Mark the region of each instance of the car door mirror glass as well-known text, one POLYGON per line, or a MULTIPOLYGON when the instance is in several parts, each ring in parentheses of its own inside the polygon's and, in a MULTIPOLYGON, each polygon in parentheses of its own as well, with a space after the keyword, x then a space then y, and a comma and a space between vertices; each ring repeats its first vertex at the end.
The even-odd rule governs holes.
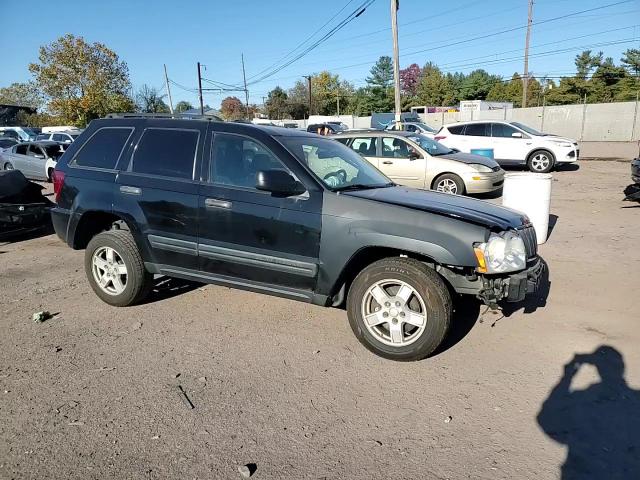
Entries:
POLYGON ((299 195, 305 192, 306 190, 303 185, 290 174, 283 170, 271 169, 273 170, 261 170, 256 173, 256 189, 273 193, 274 194, 284 196, 292 196, 299 195))

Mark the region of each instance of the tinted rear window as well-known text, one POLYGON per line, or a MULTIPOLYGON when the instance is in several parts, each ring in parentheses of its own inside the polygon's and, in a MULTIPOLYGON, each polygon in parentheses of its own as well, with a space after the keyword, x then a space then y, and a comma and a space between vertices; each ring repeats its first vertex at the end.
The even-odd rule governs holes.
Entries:
POLYGON ((463 131, 464 127, 464 125, 460 125, 456 126, 451 126, 447 127, 447 128, 451 134, 457 135, 461 135, 463 131))
POLYGON ((107 169, 114 169, 119 158, 133 129, 126 127, 107 127, 100 129, 86 141, 74 158, 73 163, 78 166, 82 166, 107 169))
POLYGON ((468 136, 491 136, 490 129, 490 124, 478 123, 473 123, 466 126, 465 135, 468 136))
POLYGON ((196 151, 198 145, 199 131, 195 130, 167 129, 163 128, 147 128, 139 141, 134 156, 131 171, 139 173, 185 179, 192 179, 196 151))

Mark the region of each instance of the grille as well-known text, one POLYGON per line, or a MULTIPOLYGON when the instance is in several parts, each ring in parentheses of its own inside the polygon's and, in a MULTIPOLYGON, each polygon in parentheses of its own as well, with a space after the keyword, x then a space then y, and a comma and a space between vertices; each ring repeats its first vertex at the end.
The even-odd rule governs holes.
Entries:
POLYGON ((518 231, 524 242, 527 256, 527 259, 531 259, 537 255, 537 238, 535 230, 533 226, 527 226, 518 231))

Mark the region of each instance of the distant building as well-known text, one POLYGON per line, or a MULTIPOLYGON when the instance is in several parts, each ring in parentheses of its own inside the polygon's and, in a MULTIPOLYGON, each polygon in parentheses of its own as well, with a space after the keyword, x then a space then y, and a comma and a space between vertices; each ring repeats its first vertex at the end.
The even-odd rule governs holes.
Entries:
POLYGON ((38 111, 35 108, 27 106, 22 105, 4 104, 0 104, 0 126, 18 126, 18 113, 23 112, 26 114, 34 114, 38 111))
POLYGON ((460 101, 460 112, 471 111, 501 110, 513 109, 513 102, 497 102, 481 100, 469 100, 465 101, 460 101))

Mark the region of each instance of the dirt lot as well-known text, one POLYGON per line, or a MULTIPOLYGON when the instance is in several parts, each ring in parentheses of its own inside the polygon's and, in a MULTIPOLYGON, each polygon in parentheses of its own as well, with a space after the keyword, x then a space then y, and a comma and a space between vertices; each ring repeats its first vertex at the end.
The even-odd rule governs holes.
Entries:
POLYGON ((629 182, 629 164, 586 162, 577 170, 554 173, 552 212, 558 218, 549 240, 540 250, 550 269, 550 293, 503 318, 467 301, 455 315, 456 328, 443 351, 423 362, 404 364, 379 359, 363 348, 352 335, 344 312, 225 288, 176 282, 161 285, 148 304, 120 310, 101 303, 84 280, 83 252, 72 251, 52 235, 0 246, 0 478, 190 479, 239 478, 238 465, 256 463, 254 478, 320 478, 543 479, 560 478, 569 445, 570 455, 562 478, 639 478, 638 461, 640 449, 639 401, 640 371, 638 292, 640 209, 621 203, 621 191, 629 182), (44 323, 33 323, 31 313, 45 309, 58 314, 44 323), (189 408, 177 388, 181 385, 195 408, 189 408), (580 369, 567 365, 579 353, 580 369), (619 353, 626 365, 623 382, 619 353))

